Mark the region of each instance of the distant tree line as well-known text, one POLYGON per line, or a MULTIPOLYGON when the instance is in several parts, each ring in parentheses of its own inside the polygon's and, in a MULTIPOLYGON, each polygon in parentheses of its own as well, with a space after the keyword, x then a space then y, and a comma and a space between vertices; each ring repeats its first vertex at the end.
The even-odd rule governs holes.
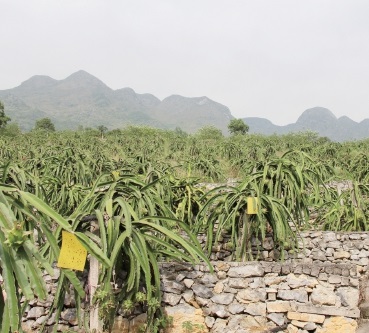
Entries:
MULTIPOLYGON (((5 109, 4 105, 0 100, 0 128, 1 134, 9 135, 13 136, 21 133, 19 126, 15 123, 8 124, 12 119, 5 114, 5 109)), ((220 139, 223 135, 222 131, 214 126, 210 125, 209 126, 205 126, 197 131, 195 134, 199 137, 203 139, 220 139)), ((245 135, 249 130, 249 126, 241 119, 232 119, 228 125, 228 130, 231 135, 245 135)), ((55 126, 51 119, 47 117, 39 119, 35 123, 35 125, 32 131, 36 131, 55 132, 56 130, 55 126)), ((103 139, 104 135, 108 132, 108 128, 104 125, 100 125, 95 128, 103 139)), ((180 128, 178 126, 174 131, 181 136, 187 136, 188 134, 180 128)), ((83 128, 83 126, 79 126, 77 131, 88 130, 95 130, 92 128, 83 128)))

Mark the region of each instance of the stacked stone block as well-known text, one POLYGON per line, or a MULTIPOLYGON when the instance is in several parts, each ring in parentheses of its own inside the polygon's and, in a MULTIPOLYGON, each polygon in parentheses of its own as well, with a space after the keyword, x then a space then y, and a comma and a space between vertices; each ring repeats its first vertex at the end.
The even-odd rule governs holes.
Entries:
MULTIPOLYGON (((214 264, 215 272, 211 273, 207 266, 200 265, 193 267, 189 265, 163 264, 161 268, 164 294, 163 299, 172 314, 176 315, 175 307, 179 314, 185 306, 187 312, 193 312, 197 309, 202 309, 204 331, 217 332, 267 332, 278 327, 285 332, 325 332, 338 323, 342 324, 347 330, 350 325, 350 330, 340 332, 355 332, 357 325, 356 321, 360 316, 359 305, 359 276, 355 265, 347 264, 330 264, 314 265, 294 263, 234 263, 218 262, 214 264)), ((179 325, 178 320, 174 321, 179 325)), ((201 318, 196 321, 201 322, 201 318)))
MULTIPOLYGON (((205 332, 272 332, 273 328, 285 332, 349 333, 354 332, 361 315, 359 308, 360 303, 369 304, 369 295, 363 295, 361 286, 366 277, 369 260, 369 234, 364 232, 352 233, 340 233, 317 231, 301 232, 297 251, 285 250, 285 262, 276 261, 280 254, 274 247, 272 236, 262 241, 255 238, 252 249, 257 262, 240 263, 228 261, 232 258, 232 249, 229 245, 230 239, 227 234, 222 234, 222 241, 215 245, 212 250, 214 273, 211 273, 208 267, 203 265, 194 266, 186 264, 162 263, 161 268, 163 295, 163 304, 168 315, 174 318, 171 332, 182 333, 182 323, 188 321, 195 324, 205 332)), ((55 323, 55 315, 49 313, 55 292, 59 272, 56 268, 54 278, 44 275, 49 294, 46 301, 35 300, 30 302, 26 309, 23 319, 23 325, 25 332, 38 332, 43 324, 50 332, 56 327, 59 332, 72 331, 85 332, 77 326, 77 315, 73 293, 68 292, 60 319, 55 323)), ((145 315, 135 311, 136 318, 125 318, 122 313, 117 317, 114 333, 134 332, 133 327, 138 327, 145 322, 145 315)), ((205 244, 205 236, 200 236, 200 243, 205 244)))

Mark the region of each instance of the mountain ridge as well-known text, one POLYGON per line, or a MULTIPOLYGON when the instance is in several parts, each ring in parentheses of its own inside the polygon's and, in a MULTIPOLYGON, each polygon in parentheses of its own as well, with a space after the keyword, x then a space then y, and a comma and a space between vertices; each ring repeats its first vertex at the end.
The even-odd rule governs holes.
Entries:
MULTIPOLYGON (((56 80, 46 75, 36 75, 23 82, 17 87, 5 90, 0 90, 0 98, 5 104, 6 112, 13 120, 19 124, 22 130, 29 130, 33 128, 35 121, 41 117, 49 117, 54 123, 57 129, 75 129, 80 126, 89 127, 95 127, 99 125, 104 125, 111 129, 134 124, 143 125, 148 125, 170 129, 181 127, 184 131, 192 132, 207 125, 213 125, 222 130, 226 135, 228 121, 233 118, 228 108, 216 102, 195 104, 196 98, 189 98, 178 95, 169 96, 162 101, 150 93, 138 94, 131 88, 112 89, 103 82, 85 71, 80 70, 61 80, 56 80), (186 113, 191 114, 191 118, 186 117, 186 113), (173 115, 179 113, 180 117, 173 115), (176 108, 172 110, 175 103, 176 108), (195 121, 190 120, 195 117, 195 121)), ((198 97, 201 100, 212 101, 206 97, 198 97)))
POLYGON ((250 126, 250 133, 269 135, 275 134, 279 135, 283 134, 309 131, 316 132, 319 136, 326 137, 333 141, 341 142, 346 141, 359 140, 369 138, 369 119, 365 119, 360 122, 357 122, 346 116, 342 116, 338 118, 328 109, 321 107, 316 107, 305 110, 295 122, 284 126, 275 125, 265 118, 249 117, 241 118, 250 126))
MULTIPOLYGON (((178 127, 187 132, 192 133, 205 126, 214 126, 222 130, 224 134, 228 133, 227 125, 233 117, 229 108, 205 96, 195 97, 186 97, 176 94, 168 96, 162 100, 149 93, 138 94, 131 88, 127 87, 114 90, 106 85, 103 81, 81 69, 62 80, 57 80, 45 75, 35 75, 24 81, 17 87, 0 91, 0 99, 5 105, 6 114, 19 124, 22 130, 31 130, 38 119, 48 117, 52 120, 57 129, 76 129, 80 126, 87 127, 96 127, 101 124, 111 129, 123 127, 129 125, 147 125, 167 129, 174 129, 178 127)), ((346 116, 337 118, 330 110, 322 107, 315 107, 305 110, 294 123, 281 126, 273 124, 268 118, 250 117, 241 118, 249 125, 250 133, 257 133, 266 135, 279 134, 286 134, 290 132, 313 131, 334 141, 343 141, 369 138, 369 119, 365 119, 358 123, 346 116)))

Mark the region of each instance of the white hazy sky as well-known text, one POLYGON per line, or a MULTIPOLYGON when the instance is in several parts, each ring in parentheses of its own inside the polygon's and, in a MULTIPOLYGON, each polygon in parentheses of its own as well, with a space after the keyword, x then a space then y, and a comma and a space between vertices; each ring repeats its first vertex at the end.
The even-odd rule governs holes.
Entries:
POLYGON ((139 93, 151 93, 162 99, 174 93, 188 97, 205 96, 229 107, 235 117, 264 117, 279 125, 295 122, 302 111, 315 106, 322 106, 331 110, 337 117, 346 115, 357 122, 369 117, 369 0, 57 0, 0 0, 0 90, 12 88, 36 74, 47 75, 55 79, 63 79, 78 70, 82 69, 97 77, 113 89, 130 87, 139 93))

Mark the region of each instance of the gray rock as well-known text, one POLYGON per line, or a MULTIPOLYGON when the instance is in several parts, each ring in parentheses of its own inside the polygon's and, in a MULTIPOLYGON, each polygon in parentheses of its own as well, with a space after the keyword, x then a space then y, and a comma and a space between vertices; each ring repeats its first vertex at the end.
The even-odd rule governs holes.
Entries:
POLYGON ((77 309, 73 308, 69 308, 67 309, 61 313, 61 318, 66 321, 72 325, 77 325, 78 323, 77 313, 77 309))
POLYGON ((322 251, 320 250, 316 250, 312 252, 312 255, 314 260, 318 260, 325 261, 327 259, 325 253, 322 251))
POLYGON ((163 296, 163 301, 168 304, 172 306, 173 306, 177 305, 180 301, 182 297, 181 295, 169 293, 164 293, 163 296))
POLYGON ((226 285, 224 285, 223 292, 229 293, 236 294, 239 292, 239 289, 229 287, 226 283, 226 285))
POLYGON ((185 279, 186 276, 183 274, 181 273, 177 275, 176 280, 178 282, 180 282, 185 279))
POLYGON ((45 313, 45 308, 43 307, 33 307, 28 311, 27 315, 27 319, 33 319, 38 318, 44 315, 45 313))
POLYGON ((342 247, 342 246, 341 242, 337 241, 331 241, 333 242, 328 242, 326 246, 327 248, 338 249, 342 247))
POLYGON ((215 303, 224 305, 228 305, 233 302, 234 296, 233 294, 225 293, 220 293, 222 294, 218 294, 212 297, 211 300, 215 303))
POLYGON ((264 270, 260 264, 256 263, 255 264, 251 264, 243 266, 233 267, 230 268, 228 272, 228 276, 231 277, 246 277, 259 276, 263 276, 264 274, 264 270))
POLYGON ((56 323, 55 318, 56 314, 54 312, 47 321, 47 325, 50 326, 55 324, 56 323))
POLYGON ((302 313, 308 313, 325 315, 332 316, 339 316, 353 318, 359 318, 360 316, 360 310, 357 308, 354 309, 340 308, 333 306, 316 306, 308 304, 296 304, 296 309, 295 311, 302 313))
POLYGON ((303 327, 304 329, 304 330, 308 331, 312 331, 316 329, 317 327, 316 323, 310 322, 309 322, 303 327))
POLYGON ((285 315, 282 313, 271 313, 267 315, 268 320, 269 319, 279 326, 281 326, 285 323, 286 319, 285 315))
POLYGON ((194 282, 192 279, 184 279, 183 281, 184 285, 188 288, 191 288, 194 282))
POLYGON ((242 305, 238 303, 233 303, 228 306, 228 310, 231 314, 235 315, 234 314, 244 313, 243 312, 245 308, 245 305, 242 305))
POLYGON ((221 280, 226 279, 227 275, 227 273, 223 271, 218 271, 217 273, 217 277, 221 280))
POLYGON ((230 314, 227 310, 225 306, 221 305, 213 304, 208 308, 210 308, 211 314, 214 315, 219 318, 227 318, 231 315, 230 314))
POLYGON ((245 315, 233 315, 229 320, 227 328, 227 333, 231 331, 233 329, 239 329, 235 332, 239 332, 238 330, 242 329, 247 330, 251 329, 255 332, 260 331, 262 332, 263 324, 258 321, 257 319, 258 317, 249 316, 245 315))
POLYGON ((212 328, 213 327, 215 322, 215 318, 213 317, 207 316, 205 319, 205 323, 208 328, 212 328))
POLYGON ((195 299, 199 306, 203 307, 208 305, 210 301, 209 299, 204 298, 197 296, 196 295, 195 299))
POLYGON ((249 284, 249 283, 248 279, 242 278, 229 278, 228 281, 228 286, 232 288, 241 289, 247 288, 249 284))
POLYGON ((369 251, 363 250, 361 250, 359 254, 359 257, 362 258, 368 258, 369 256, 369 251))
POLYGON ((44 316, 42 316, 36 319, 35 323, 38 325, 42 325, 45 321, 47 321, 48 316, 46 315, 44 316))
POLYGON ((24 330, 26 332, 32 332, 33 330, 34 325, 35 321, 33 320, 28 320, 26 321, 21 323, 22 330, 24 330))
POLYGON ((193 279, 195 279, 203 276, 204 274, 203 272, 197 271, 192 271, 186 274, 186 278, 193 279))
MULTIPOLYGON (((54 300, 54 299, 53 295, 49 295, 51 294, 48 295, 46 300, 38 300, 36 304, 37 306, 41 306, 46 308, 50 308, 54 300)), ((74 301, 74 305, 75 307, 75 303, 74 301)))
POLYGON ((359 290, 355 288, 349 287, 342 287, 337 289, 337 293, 341 300, 342 305, 346 307, 353 308, 357 308, 359 303, 359 290))
POLYGON ((278 274, 276 273, 270 273, 266 275, 264 279, 265 284, 268 286, 280 284, 282 282, 286 280, 286 277, 284 276, 278 276, 278 274))
POLYGON ((209 298, 213 297, 214 294, 213 293, 209 288, 199 284, 194 284, 192 287, 192 289, 197 296, 204 298, 209 298))
POLYGON ((293 289, 306 286, 311 288, 317 285, 318 283, 317 279, 307 276, 303 274, 297 277, 295 274, 291 273, 292 274, 288 274, 286 281, 289 286, 293 289))
POLYGON ((222 318, 217 318, 212 328, 212 333, 224 333, 228 331, 226 329, 227 325, 227 320, 221 319, 222 318))
POLYGON ((369 263, 369 258, 361 258, 359 261, 360 265, 365 266, 367 266, 369 263))
POLYGON ((359 282, 357 278, 350 278, 349 282, 350 286, 354 287, 358 287, 359 286, 359 282))
POLYGON ((336 251, 334 254, 334 258, 337 259, 346 259, 350 258, 350 253, 346 251, 336 251))
POLYGON ((262 247, 266 250, 272 250, 274 247, 274 242, 272 238, 270 237, 266 237, 263 241, 262 247))
POLYGON ((249 287, 255 289, 259 288, 263 288, 265 287, 265 283, 263 278, 262 278, 257 277, 253 279, 253 282, 249 283, 249 287))
POLYGON ((279 290, 277 295, 277 299, 278 298, 285 300, 295 300, 301 303, 307 303, 308 301, 308 295, 305 289, 295 289, 293 290, 279 290))
POLYGON ((267 302, 267 309, 269 313, 284 313, 292 310, 291 302, 289 301, 277 301, 273 302, 267 302))
POLYGON ((194 292, 191 290, 186 290, 182 295, 183 299, 187 302, 188 302, 193 299, 194 295, 194 292))
POLYGON ((279 290, 289 290, 291 289, 287 282, 283 282, 278 285, 276 286, 269 286, 271 287, 275 287, 279 290))
POLYGON ((181 293, 185 288, 182 284, 175 281, 165 280, 163 280, 162 283, 162 291, 164 291, 170 293, 181 294, 181 293))
POLYGON ((321 286, 317 286, 313 291, 310 298, 313 305, 335 305, 336 303, 336 295, 333 289, 329 289, 321 286))
POLYGON ((201 283, 207 286, 213 286, 218 280, 217 276, 214 274, 204 274, 204 275, 200 280, 201 283))
POLYGON ((57 331, 61 332, 65 332, 69 330, 69 326, 64 324, 58 324, 57 327, 57 331))
POLYGON ((165 310, 168 315, 171 315, 179 313, 183 314, 194 315, 196 312, 196 308, 193 307, 187 304, 178 304, 178 305, 171 307, 165 307, 165 310))
POLYGON ((265 289, 258 290, 246 289, 241 291, 236 295, 236 299, 241 303, 257 302, 266 300, 266 293, 265 289))
POLYGON ((266 303, 250 303, 245 306, 245 308, 244 312, 254 316, 261 316, 265 317, 266 315, 266 303))
POLYGON ((329 275, 328 282, 331 284, 341 284, 342 280, 341 276, 337 275, 331 275, 330 277, 329 275))
POLYGON ((336 233, 332 232, 326 232, 322 234, 323 238, 323 241, 326 242, 330 242, 335 241, 337 240, 336 233))
POLYGON ((321 273, 320 273, 318 278, 320 282, 321 281, 326 281, 328 280, 328 276, 327 273, 323 272, 321 273))
POLYGON ((64 299, 64 305, 67 307, 75 307, 76 304, 74 294, 72 294, 69 292, 67 292, 64 299))
POLYGON ((218 281, 215 285, 213 289, 213 292, 217 294, 221 294, 223 292, 224 288, 224 283, 222 281, 218 281))

